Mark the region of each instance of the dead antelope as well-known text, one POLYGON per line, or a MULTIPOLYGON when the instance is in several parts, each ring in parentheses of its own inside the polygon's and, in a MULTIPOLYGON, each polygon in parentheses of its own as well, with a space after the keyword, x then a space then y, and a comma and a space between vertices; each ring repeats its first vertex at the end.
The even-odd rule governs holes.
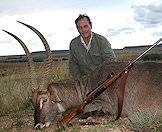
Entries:
MULTIPOLYGON (((128 63, 124 62, 112 62, 110 63, 106 62, 91 74, 85 77, 75 81, 71 80, 68 80, 64 82, 57 83, 53 83, 49 84, 47 77, 50 71, 52 61, 52 57, 50 49, 48 44, 46 40, 40 32, 33 27, 24 23, 18 22, 26 26, 35 32, 39 37, 42 41, 46 50, 47 58, 44 71, 44 75, 42 79, 42 84, 38 85, 36 81, 37 76, 36 75, 32 58, 30 53, 28 49, 24 43, 15 35, 4 30, 6 32, 12 36, 20 43, 24 50, 27 56, 31 73, 32 92, 32 100, 35 111, 34 112, 34 117, 35 125, 34 123, 35 128, 42 128, 47 127, 52 123, 50 122, 56 121, 58 115, 72 108, 80 105, 87 94, 93 89, 101 82, 111 73, 117 73, 128 63)), ((144 112, 148 114, 153 114, 157 116, 162 116, 162 69, 161 71, 162 64, 154 62, 148 63, 141 62, 136 64, 131 70, 128 77, 126 85, 126 89, 124 101, 123 111, 123 115, 130 117, 137 112, 144 112)), ((113 87, 108 89, 93 101, 85 107, 85 113, 96 110, 102 110, 105 112, 109 112, 112 114, 117 114, 117 107, 118 85, 119 85, 118 81, 112 86, 113 87)))

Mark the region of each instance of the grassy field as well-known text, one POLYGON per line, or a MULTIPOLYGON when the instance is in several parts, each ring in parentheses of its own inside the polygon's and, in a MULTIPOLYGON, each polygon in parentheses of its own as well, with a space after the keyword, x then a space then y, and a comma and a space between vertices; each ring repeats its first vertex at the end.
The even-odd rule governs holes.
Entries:
MULTIPOLYGON (((31 104, 31 89, 29 71, 27 63, 0 63, 0 119, 0 132, 3 131, 36 131, 34 130, 33 129, 33 108, 31 104)), ((121 132, 138 131, 147 131, 158 132, 162 131, 162 122, 159 120, 153 120, 153 117, 145 117, 145 115, 138 115, 141 114, 137 112, 138 116, 134 115, 133 120, 133 122, 131 122, 126 118, 121 118, 119 121, 115 122, 111 122, 111 117, 99 119, 99 118, 95 120, 102 122, 101 124, 95 125, 82 125, 80 124, 74 127, 68 128, 67 127, 65 131, 85 131, 90 132, 94 131, 98 132, 108 131, 121 132)), ((68 68, 67 61, 56 61, 58 62, 53 62, 52 72, 50 73, 49 78, 50 82, 55 81, 64 80, 69 78, 69 72, 68 68)), ((36 80, 40 81, 43 74, 43 64, 39 62, 37 62, 36 64, 35 62, 36 69, 37 75, 38 73, 38 79, 36 80)), ((55 131, 54 129, 55 128, 51 127, 49 128, 42 131, 55 131)), ((60 131, 61 130, 56 130, 56 131, 60 131)), ((124 54, 123 57, 125 57, 124 54)))

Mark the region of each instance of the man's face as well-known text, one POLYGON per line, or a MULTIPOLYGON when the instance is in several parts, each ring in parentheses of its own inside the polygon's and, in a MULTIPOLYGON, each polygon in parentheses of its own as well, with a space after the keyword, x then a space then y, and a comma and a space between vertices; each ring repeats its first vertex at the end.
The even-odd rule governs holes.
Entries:
POLYGON ((91 25, 90 25, 88 20, 86 19, 88 18, 84 18, 80 20, 79 20, 77 24, 77 27, 78 31, 83 38, 90 38, 91 34, 91 25))

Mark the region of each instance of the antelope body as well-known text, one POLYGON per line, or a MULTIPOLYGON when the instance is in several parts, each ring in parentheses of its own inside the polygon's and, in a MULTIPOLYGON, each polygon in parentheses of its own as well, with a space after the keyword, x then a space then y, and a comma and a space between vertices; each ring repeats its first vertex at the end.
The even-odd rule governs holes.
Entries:
MULTIPOLYGON (((113 73, 117 73, 123 68, 127 65, 127 62, 106 62, 92 73, 82 78, 75 80, 70 79, 66 81, 62 82, 57 82, 49 84, 47 78, 47 76, 50 71, 52 61, 51 52, 49 46, 47 42, 41 33, 33 27, 24 23, 18 22, 26 26, 35 32, 39 36, 43 43, 45 47, 47 55, 47 59, 44 71, 44 75, 42 80, 42 84, 38 85, 36 81, 37 76, 36 75, 31 55, 27 47, 18 37, 11 33, 3 30, 12 36, 20 43, 24 50, 27 56, 31 72, 32 94, 32 101, 34 108, 34 124, 35 128, 41 128, 48 127, 52 122, 57 121, 57 117, 62 113, 72 108, 80 105, 87 94, 93 89, 98 86, 98 84, 104 80, 109 74, 113 73)), ((123 111, 123 115, 130 117, 135 113, 139 111, 141 112, 145 112, 149 114, 155 114, 158 116, 162 116, 162 69, 161 71, 162 64, 154 62, 146 63, 148 62, 142 62, 140 63, 136 63, 129 73, 126 85, 126 89, 124 101, 123 111)), ((112 114, 117 114, 117 99, 119 87, 118 80, 112 87, 108 89, 93 101, 85 107, 85 113, 96 110, 102 110, 105 112, 109 112, 112 114)))

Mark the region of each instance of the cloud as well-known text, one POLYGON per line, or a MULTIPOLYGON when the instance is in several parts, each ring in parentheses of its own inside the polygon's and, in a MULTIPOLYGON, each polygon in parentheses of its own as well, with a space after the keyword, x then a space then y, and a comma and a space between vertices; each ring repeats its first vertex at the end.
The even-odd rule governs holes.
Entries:
POLYGON ((8 40, 0 40, 0 44, 10 43, 12 41, 8 40))
POLYGON ((145 27, 158 27, 156 26, 162 25, 162 2, 161 4, 157 4, 153 5, 154 4, 146 5, 133 6, 135 14, 135 15, 134 19, 138 22, 140 23, 145 27))
POLYGON ((160 32, 153 32, 152 35, 162 37, 162 31, 160 32))
POLYGON ((35 0, 11 0, 13 1, 7 0, 1 0, 0 5, 0 14, 3 15, 7 14, 9 15, 22 14, 38 12, 43 11, 54 10, 62 8, 66 8, 68 6, 67 3, 68 2, 62 2, 64 1, 57 2, 53 0, 39 0, 41 1, 35 0))
POLYGON ((109 1, 101 0, 100 1, 96 0, 88 0, 90 1, 84 0, 77 1, 75 0, 67 0, 69 1, 61 0, 58 1, 54 0, 1 0, 0 3, 0 15, 2 15, 9 14, 7 15, 30 13, 44 11, 54 10, 63 9, 61 10, 70 9, 82 9, 86 11, 87 10, 91 9, 95 9, 95 10, 99 8, 101 9, 106 8, 107 10, 107 5, 111 6, 114 2, 113 1, 109 1))
POLYGON ((109 36, 115 36, 121 34, 130 34, 136 31, 135 30, 134 28, 127 27, 123 27, 121 28, 116 29, 112 28, 107 30, 109 34, 109 36))

